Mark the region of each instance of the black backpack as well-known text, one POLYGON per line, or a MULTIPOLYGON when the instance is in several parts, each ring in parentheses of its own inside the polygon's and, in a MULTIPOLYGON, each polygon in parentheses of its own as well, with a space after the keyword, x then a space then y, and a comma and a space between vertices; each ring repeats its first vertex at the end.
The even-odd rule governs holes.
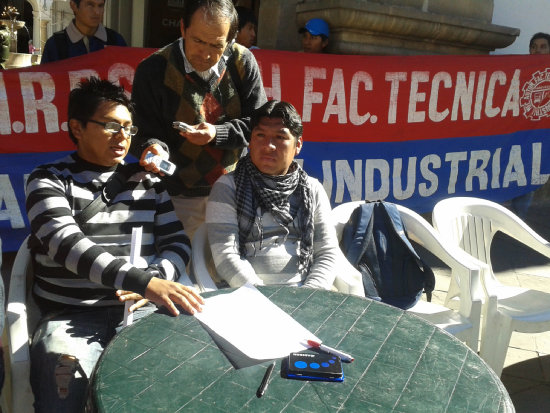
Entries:
POLYGON ((366 296, 406 310, 415 305, 421 297, 422 291, 426 292, 427 300, 431 302, 431 294, 435 286, 435 278, 432 270, 421 260, 408 239, 397 207, 392 203, 380 201, 364 203, 354 210, 349 220, 344 227, 341 243, 341 247, 348 260, 361 272, 366 296))

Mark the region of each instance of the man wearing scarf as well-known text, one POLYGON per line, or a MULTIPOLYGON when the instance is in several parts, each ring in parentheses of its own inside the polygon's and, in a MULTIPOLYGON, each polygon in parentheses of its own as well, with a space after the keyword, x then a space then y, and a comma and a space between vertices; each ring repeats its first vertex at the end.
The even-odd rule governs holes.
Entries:
POLYGON ((295 108, 287 102, 269 101, 252 114, 249 154, 240 160, 234 172, 221 176, 214 185, 207 205, 206 220, 209 241, 218 275, 232 287, 238 287, 248 282, 255 285, 284 284, 330 289, 335 279, 337 258, 340 249, 330 217, 331 207, 327 196, 320 182, 309 176, 294 159, 302 147, 302 121, 295 108))

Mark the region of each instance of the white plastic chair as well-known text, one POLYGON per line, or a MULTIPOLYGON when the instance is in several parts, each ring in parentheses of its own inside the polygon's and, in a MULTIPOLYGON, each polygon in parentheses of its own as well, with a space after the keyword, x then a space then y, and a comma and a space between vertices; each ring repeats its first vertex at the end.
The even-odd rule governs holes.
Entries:
MULTIPOLYGON (((417 213, 401 205, 396 205, 401 217, 409 238, 437 257, 451 268, 451 285, 456 286, 456 295, 450 296, 448 292, 444 306, 421 300, 414 306, 407 310, 443 329, 466 343, 473 351, 477 352, 480 327, 480 318, 483 295, 479 279, 480 275, 480 268, 478 263, 458 248, 446 245, 432 226, 417 213), (450 307, 458 307, 457 311, 450 307)), ((352 212, 365 201, 354 201, 339 205, 332 210, 333 221, 340 240, 344 226, 348 221, 352 212)))
POLYGON ((488 265, 481 278, 486 296, 482 313, 484 318, 481 339, 480 355, 499 376, 502 371, 512 332, 536 333, 550 330, 550 294, 532 289, 503 285, 497 279, 492 269, 491 260, 491 246, 495 233, 500 231, 544 255, 550 258, 550 244, 514 214, 504 207, 494 202, 473 197, 454 197, 437 202, 433 212, 433 224, 447 240, 488 265))
POLYGON ((27 245, 28 237, 23 242, 16 255, 11 272, 7 307, 6 312, 7 318, 8 346, 5 350, 9 359, 9 364, 6 369, 8 379, 5 385, 11 386, 11 411, 21 413, 34 412, 33 404, 34 398, 30 383, 30 361, 29 344, 30 340, 27 313, 27 285, 32 279, 32 259, 27 245))
MULTIPOLYGON (((198 288, 202 292, 217 290, 216 282, 221 281, 217 275, 213 261, 206 228, 206 224, 202 224, 193 235, 192 246, 191 273, 194 277, 198 288)), ((362 282, 360 275, 342 255, 342 265, 338 265, 339 271, 334 283, 334 288, 340 292, 364 296, 364 292, 362 282), (350 269, 344 270, 344 265, 348 265, 350 269)))

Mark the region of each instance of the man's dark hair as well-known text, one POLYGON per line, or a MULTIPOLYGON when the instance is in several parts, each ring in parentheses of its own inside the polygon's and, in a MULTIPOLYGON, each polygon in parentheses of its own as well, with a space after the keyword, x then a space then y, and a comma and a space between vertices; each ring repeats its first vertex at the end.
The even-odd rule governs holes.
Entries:
MULTIPOLYGON (((129 97, 127 96, 123 87, 118 86, 107 80, 103 80, 96 77, 91 77, 80 82, 75 89, 70 92, 68 103, 68 120, 75 119, 84 124, 94 115, 101 104, 108 101, 117 104, 125 106, 133 116, 133 105, 129 97)), ((78 143, 69 126, 69 136, 74 143, 78 143)))
POLYGON ((545 33, 541 32, 537 32, 539 33, 535 33, 532 37, 529 44, 529 48, 531 48, 532 47, 535 40, 540 39, 546 39, 547 42, 550 47, 550 34, 545 33))
POLYGON ((206 15, 210 17, 214 17, 228 20, 230 24, 227 39, 228 42, 232 41, 235 37, 238 30, 238 25, 239 21, 237 13, 233 4, 232 0, 185 0, 184 5, 183 13, 182 17, 185 28, 189 27, 191 23, 192 17, 199 9, 203 9, 206 15))
POLYGON ((293 105, 284 101, 270 100, 252 113, 251 120, 251 130, 255 128, 259 124, 261 119, 265 117, 272 118, 278 118, 282 119, 284 124, 290 131, 297 141, 302 136, 303 130, 302 120, 301 117, 293 105))
POLYGON ((247 23, 251 23, 255 26, 257 26, 257 20, 255 15, 252 9, 246 7, 240 6, 238 6, 235 8, 238 15, 238 30, 241 30, 247 23))
MULTIPOLYGON (((81 0, 72 0, 76 5, 78 7, 80 6, 81 0)), ((105 4, 106 0, 104 2, 105 4)))

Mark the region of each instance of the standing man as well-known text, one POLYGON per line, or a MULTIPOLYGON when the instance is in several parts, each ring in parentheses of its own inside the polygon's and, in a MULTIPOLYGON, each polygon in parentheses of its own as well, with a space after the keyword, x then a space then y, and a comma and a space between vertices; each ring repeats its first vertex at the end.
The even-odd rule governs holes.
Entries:
POLYGON ((214 182, 222 175, 232 170, 244 152, 250 132, 250 114, 267 101, 256 60, 249 50, 234 42, 238 26, 238 17, 231 0, 186 0, 180 26, 182 37, 145 59, 137 68, 133 84, 132 98, 136 106, 136 118, 139 130, 130 150, 148 170, 158 173, 158 168, 145 162, 144 158, 147 151, 167 157, 176 165, 176 173, 164 179, 178 215, 190 237, 204 220, 207 197, 214 182), (194 126, 188 131, 178 131, 173 126, 173 121, 181 121, 194 126))
POLYGON ((550 54, 550 34, 540 32, 533 35, 530 41, 529 48, 529 54, 550 54))
POLYGON ((46 42, 40 63, 46 63, 82 55, 103 49, 106 45, 127 46, 126 42, 120 34, 113 30, 105 27, 102 24, 105 4, 105 0, 70 0, 70 6, 74 13, 75 17, 69 25, 64 29, 53 34, 46 42))
POLYGON ((184 273, 190 257, 190 242, 173 210, 171 200, 158 176, 137 168, 125 179, 120 179, 119 191, 103 189, 117 171, 128 151, 132 137, 138 129, 132 123, 131 104, 123 88, 104 80, 92 78, 70 92, 68 107, 69 136, 76 143, 77 151, 58 161, 37 167, 27 179, 26 206, 31 228, 29 243, 33 260, 34 279, 33 296, 41 312, 42 318, 33 336, 31 348, 31 382, 35 398, 35 412, 82 412, 88 383, 96 362, 120 325, 124 314, 124 300, 137 300, 130 308, 136 319, 155 309, 147 300, 166 307, 171 314, 179 315, 178 305, 190 314, 200 310, 203 300, 193 289, 176 282, 184 273), (132 227, 143 227, 140 264, 129 264, 131 249, 132 227), (92 213, 88 212, 97 198, 107 195, 111 198, 92 213))

